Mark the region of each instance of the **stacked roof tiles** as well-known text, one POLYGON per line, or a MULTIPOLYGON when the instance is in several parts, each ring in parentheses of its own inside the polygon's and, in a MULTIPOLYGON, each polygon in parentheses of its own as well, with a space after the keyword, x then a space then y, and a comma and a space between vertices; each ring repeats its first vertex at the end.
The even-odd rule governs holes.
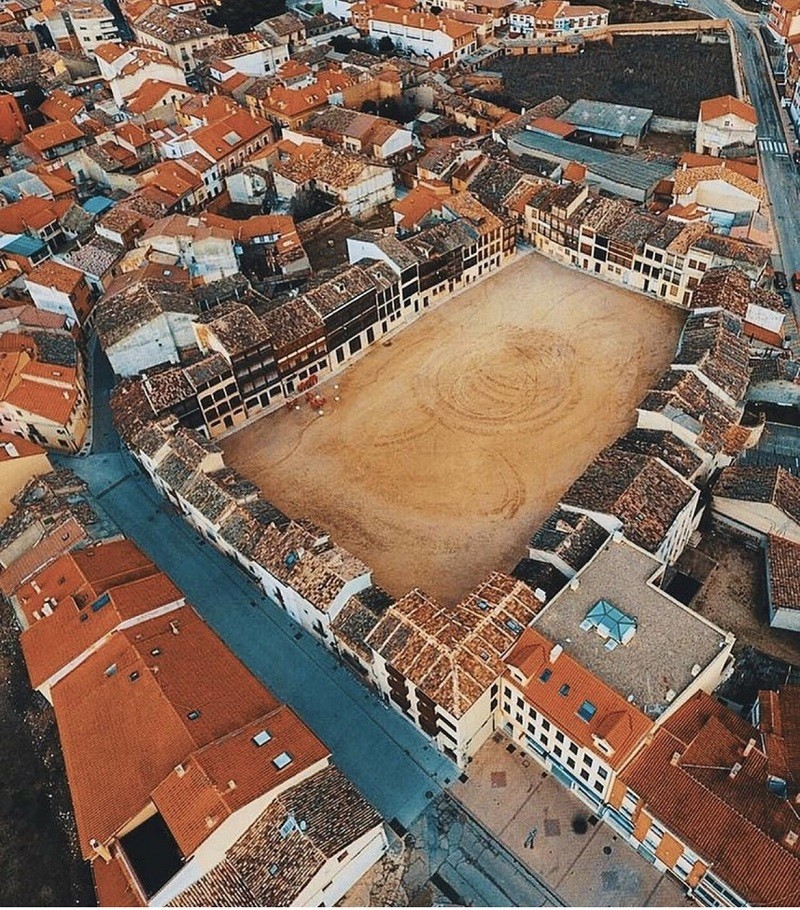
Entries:
MULTIPOLYGON (((40 565, 24 578, 1 575, 23 629, 22 646, 31 680, 53 703, 75 812, 81 855, 92 864, 100 905, 144 905, 157 894, 177 905, 289 904, 340 878, 342 855, 356 840, 374 861, 386 846, 379 815, 331 763, 328 749, 244 667, 185 601, 180 591, 134 544, 121 538, 86 546, 77 537, 67 542, 61 554, 51 553, 44 541, 33 547, 40 565), (215 835, 215 864, 197 858, 199 849, 215 835)), ((347 884, 363 873, 360 867, 343 876, 347 884)), ((190 448, 200 445, 188 437, 182 443, 190 448)), ((13 534, 14 520, 0 529, 13 534)), ((50 486, 59 489, 56 477, 47 477, 50 486)))

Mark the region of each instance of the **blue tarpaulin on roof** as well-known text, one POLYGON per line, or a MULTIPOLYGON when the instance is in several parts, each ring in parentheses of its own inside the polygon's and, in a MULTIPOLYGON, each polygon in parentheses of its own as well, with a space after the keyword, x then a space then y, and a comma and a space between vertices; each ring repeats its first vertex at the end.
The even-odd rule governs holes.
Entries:
POLYGON ((98 215, 103 213, 115 205, 113 201, 103 196, 94 196, 85 201, 82 205, 82 208, 88 213, 94 215, 98 215))

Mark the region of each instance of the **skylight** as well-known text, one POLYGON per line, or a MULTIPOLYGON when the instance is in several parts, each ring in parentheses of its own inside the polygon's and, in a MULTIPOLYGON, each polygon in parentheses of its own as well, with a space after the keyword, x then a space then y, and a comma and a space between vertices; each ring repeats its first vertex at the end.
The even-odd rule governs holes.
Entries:
POLYGON ((597 710, 595 705, 588 701, 584 701, 577 711, 577 715, 582 719, 588 723, 594 716, 597 710))
POLYGON ((97 612, 110 602, 110 597, 106 592, 94 602, 91 606, 92 612, 97 612))
POLYGON ((547 682, 552 675, 552 670, 549 668, 545 668, 539 676, 539 680, 543 682, 547 682))
POLYGON ((570 685, 565 683, 560 687, 559 692, 561 696, 565 697, 569 694, 570 690, 570 685))
POLYGON ((271 734, 265 729, 260 731, 252 737, 252 741, 258 748, 264 745, 272 739, 271 734))
POLYGON ((282 752, 277 756, 273 759, 273 764, 279 771, 287 766, 292 762, 292 758, 290 754, 286 752, 282 752))
MULTIPOLYGON (((599 600, 587 613, 580 627, 584 632, 594 629, 601 638, 614 642, 619 645, 627 644, 633 637, 637 628, 637 621, 635 617, 630 616, 605 600, 599 600)), ((613 650, 612 646, 607 650, 613 650)))

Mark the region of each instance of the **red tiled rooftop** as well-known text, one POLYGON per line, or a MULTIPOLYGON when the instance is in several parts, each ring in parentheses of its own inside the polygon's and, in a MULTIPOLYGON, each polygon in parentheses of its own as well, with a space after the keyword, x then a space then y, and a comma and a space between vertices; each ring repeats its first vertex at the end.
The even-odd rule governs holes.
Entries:
POLYGON ((104 843, 146 806, 152 792, 195 750, 236 731, 278 707, 278 701, 250 673, 189 606, 119 632, 53 688, 52 694, 76 817, 81 851, 87 859, 92 856, 91 839, 104 843))

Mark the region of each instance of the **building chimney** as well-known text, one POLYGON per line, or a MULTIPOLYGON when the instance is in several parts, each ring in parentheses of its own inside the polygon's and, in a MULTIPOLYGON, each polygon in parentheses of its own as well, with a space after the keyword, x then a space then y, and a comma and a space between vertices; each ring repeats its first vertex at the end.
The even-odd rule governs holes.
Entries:
POLYGON ((790 829, 784 837, 784 843, 787 847, 791 848, 795 847, 798 841, 798 833, 790 829))
POLYGON ((554 664, 563 651, 562 645, 557 643, 552 648, 549 655, 549 662, 554 664))
POLYGON ((756 740, 754 738, 750 738, 747 743, 743 751, 743 757, 747 757, 752 751, 756 744, 756 740))
POLYGON ((729 773, 729 777, 731 780, 735 779, 738 774, 742 768, 742 763, 736 762, 731 768, 729 773))
POLYGON ((677 751, 672 754, 670 761, 670 766, 677 767, 680 761, 681 754, 677 751))
POLYGON ((111 853, 106 845, 102 844, 97 839, 91 838, 89 844, 93 851, 107 863, 111 863, 112 857, 111 853))

